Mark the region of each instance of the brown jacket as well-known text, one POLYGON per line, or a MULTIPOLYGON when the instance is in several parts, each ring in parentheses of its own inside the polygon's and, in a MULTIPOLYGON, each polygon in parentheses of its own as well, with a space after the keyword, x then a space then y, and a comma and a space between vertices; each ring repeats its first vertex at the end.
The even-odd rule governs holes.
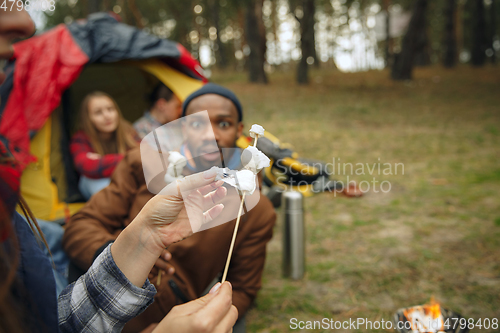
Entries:
MULTIPOLYGON (((114 172, 109 186, 93 196, 87 204, 69 220, 63 239, 64 248, 73 261, 84 270, 88 269, 97 250, 107 242, 115 239, 118 235, 134 218, 153 195, 147 189, 143 173, 139 148, 127 153, 114 172)), ((171 264, 176 268, 173 276, 163 275, 161 285, 156 287, 158 292, 152 305, 142 314, 130 322, 125 331, 137 331, 154 322, 158 322, 169 312, 172 307, 180 303, 168 282, 172 278, 185 296, 190 299, 198 298, 209 284, 224 268, 235 224, 235 220, 198 233, 180 242, 171 245, 168 249, 172 254, 171 264)), ((233 304, 237 307, 240 317, 246 312, 261 286, 261 277, 264 265, 267 242, 271 239, 276 216, 272 205, 262 193, 258 204, 246 214, 242 216, 227 279, 233 285, 233 304)), ((156 283, 156 275, 151 282, 156 283)))

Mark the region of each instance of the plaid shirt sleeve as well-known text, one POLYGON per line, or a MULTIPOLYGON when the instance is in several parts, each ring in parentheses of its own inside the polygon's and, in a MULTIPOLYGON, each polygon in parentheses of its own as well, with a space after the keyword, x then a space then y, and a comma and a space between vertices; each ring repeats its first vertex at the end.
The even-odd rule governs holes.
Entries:
POLYGON ((147 279, 142 289, 130 282, 115 264, 111 254, 110 244, 95 261, 86 274, 82 276, 74 283, 65 288, 58 298, 58 305, 59 327, 61 332, 121 332, 126 322, 143 312, 153 301, 156 289, 147 279))
POLYGON ((86 134, 80 131, 75 134, 72 139, 70 145, 70 151, 73 157, 74 164, 76 169, 80 174, 93 179, 104 178, 110 177, 116 166, 121 160, 123 158, 123 154, 107 154, 97 159, 92 159, 87 157, 87 153, 93 153, 94 151, 86 134))

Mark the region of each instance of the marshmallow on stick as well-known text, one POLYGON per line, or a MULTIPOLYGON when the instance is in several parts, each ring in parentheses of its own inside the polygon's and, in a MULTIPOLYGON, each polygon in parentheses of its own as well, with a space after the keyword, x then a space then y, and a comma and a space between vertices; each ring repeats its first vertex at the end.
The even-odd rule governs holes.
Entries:
POLYGON ((254 143, 254 147, 258 146, 257 145, 258 138, 261 136, 264 136, 264 133, 265 131, 263 127, 257 124, 253 124, 250 130, 250 136, 255 139, 254 143))
POLYGON ((242 193, 246 192, 252 195, 256 187, 255 181, 255 177, 251 177, 250 171, 255 175, 259 173, 264 168, 270 166, 270 159, 256 147, 257 141, 259 137, 263 136, 265 131, 263 127, 257 124, 253 124, 250 130, 250 136, 254 138, 254 145, 244 149, 241 155, 241 161, 245 170, 237 171, 233 171, 226 168, 218 168, 218 175, 216 180, 222 180, 234 187, 235 187, 242 193))
POLYGON ((253 194, 256 188, 255 175, 252 171, 248 170, 242 170, 238 171, 230 170, 227 168, 222 168, 212 167, 217 169, 217 175, 215 180, 222 180, 226 183, 234 187, 240 191, 240 193, 245 193, 253 194))
POLYGON ((259 150, 257 148, 257 141, 259 137, 264 135, 264 129, 261 125, 253 124, 250 130, 250 136, 254 138, 254 145, 246 148, 241 155, 241 160, 245 169, 237 172, 230 172, 226 171, 228 175, 233 175, 235 185, 242 193, 242 198, 230 247, 221 283, 225 282, 230 261, 232 254, 237 233, 245 197, 248 192, 251 195, 255 191, 256 185, 255 181, 257 173, 261 171, 261 169, 270 165, 270 161, 268 157, 259 150))
POLYGON ((186 158, 178 152, 174 151, 170 151, 168 159, 169 163, 168 168, 167 166, 167 171, 164 178, 166 183, 171 183, 178 179, 182 179, 183 177, 182 172, 187 163, 186 158))
POLYGON ((254 146, 249 146, 242 152, 241 159, 242 164, 244 168, 251 171, 255 174, 259 173, 262 169, 270 165, 270 159, 264 154, 254 146))

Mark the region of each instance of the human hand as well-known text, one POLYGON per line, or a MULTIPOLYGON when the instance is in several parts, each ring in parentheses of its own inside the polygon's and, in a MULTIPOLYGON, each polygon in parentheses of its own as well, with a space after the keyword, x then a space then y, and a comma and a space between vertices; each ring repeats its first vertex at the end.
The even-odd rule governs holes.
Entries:
POLYGON ((202 297, 182 305, 175 306, 154 329, 152 333, 167 333, 171 332, 192 333, 197 333, 201 332, 210 333, 223 333, 232 332, 232 329, 238 317, 238 312, 236 308, 232 303, 232 287, 228 281, 223 284, 217 283, 208 294, 202 297))
POLYGON ((217 173, 213 169, 204 172, 188 176, 168 185, 147 203, 136 218, 138 224, 142 225, 141 232, 141 243, 154 253, 159 253, 171 244, 179 241, 189 236, 200 229, 202 225, 211 221, 220 214, 224 206, 217 203, 224 198, 227 192, 226 188, 222 187, 223 181, 213 182, 217 173))
POLYGON ((203 224, 209 222, 222 212, 223 204, 215 204, 225 197, 227 190, 221 186, 223 181, 213 182, 217 173, 213 170, 209 170, 202 173, 194 174, 170 184, 148 202, 134 219, 120 234, 111 247, 111 252, 116 264, 129 280, 135 285, 141 287, 155 264, 164 250, 171 244, 187 237, 201 228, 203 224))

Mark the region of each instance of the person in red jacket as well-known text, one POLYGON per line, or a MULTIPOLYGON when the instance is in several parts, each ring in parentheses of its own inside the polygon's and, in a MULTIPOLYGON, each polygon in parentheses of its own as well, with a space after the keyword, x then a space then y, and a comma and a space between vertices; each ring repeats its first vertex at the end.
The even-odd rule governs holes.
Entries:
POLYGON ((112 97, 105 93, 96 91, 86 96, 82 102, 80 114, 80 130, 73 136, 70 145, 70 149, 76 170, 80 173, 79 190, 87 200, 94 194, 109 185, 110 177, 118 163, 123 157, 125 152, 138 145, 139 138, 130 124, 124 119, 116 102, 112 97))

